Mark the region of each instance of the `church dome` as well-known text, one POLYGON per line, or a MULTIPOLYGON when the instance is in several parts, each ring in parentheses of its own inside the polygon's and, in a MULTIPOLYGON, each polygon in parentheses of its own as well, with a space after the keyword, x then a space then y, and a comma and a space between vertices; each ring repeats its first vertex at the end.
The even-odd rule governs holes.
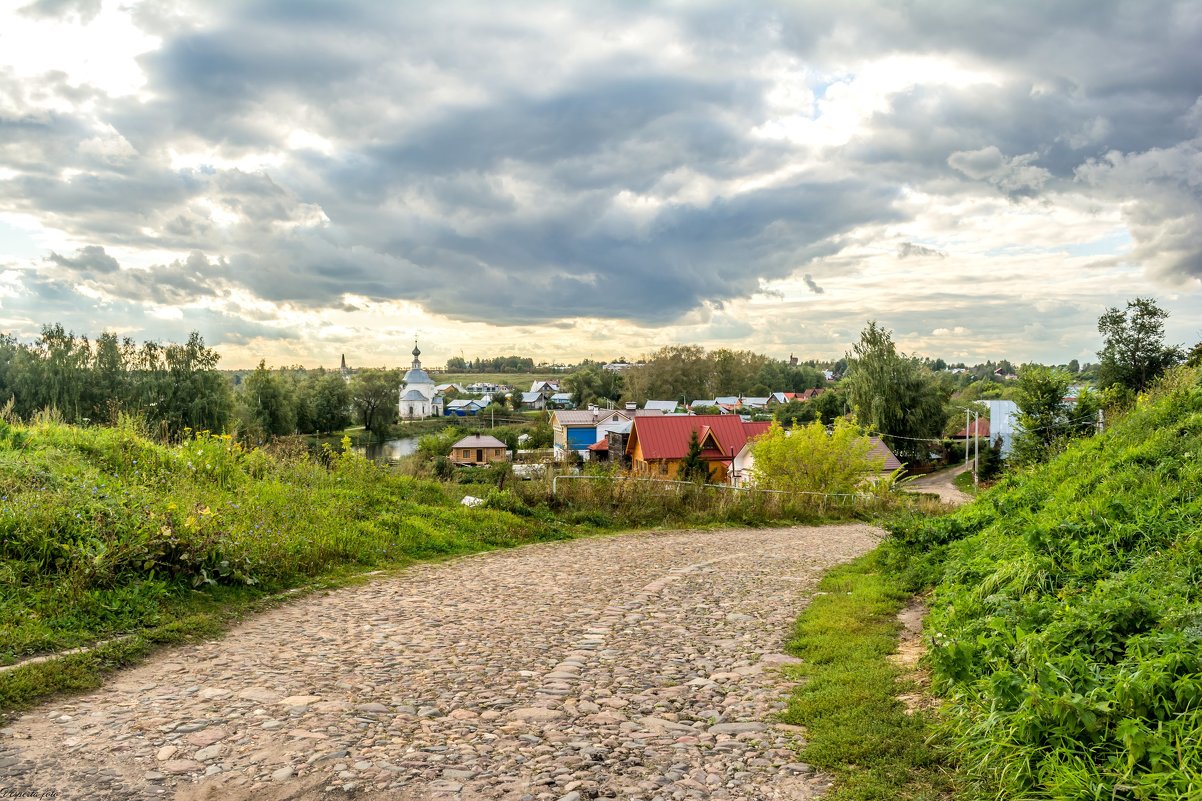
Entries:
POLYGON ((426 371, 419 367, 408 370, 404 375, 403 382, 406 386, 416 384, 433 384, 433 381, 426 371))

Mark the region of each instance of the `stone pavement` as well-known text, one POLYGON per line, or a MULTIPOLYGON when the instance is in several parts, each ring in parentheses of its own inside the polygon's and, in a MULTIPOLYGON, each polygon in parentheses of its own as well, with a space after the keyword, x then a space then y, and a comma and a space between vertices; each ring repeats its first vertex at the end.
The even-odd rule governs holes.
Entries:
POLYGON ((792 660, 780 653, 793 621, 825 569, 874 548, 882 532, 865 524, 823 527, 647 533, 544 544, 415 567, 365 585, 307 597, 244 622, 221 640, 173 649, 114 677, 100 690, 37 709, 0 731, 0 793, 76 799, 486 799, 576 801, 584 799, 803 799, 819 795, 827 781, 796 760, 799 732, 774 721, 789 687, 777 667, 792 660))

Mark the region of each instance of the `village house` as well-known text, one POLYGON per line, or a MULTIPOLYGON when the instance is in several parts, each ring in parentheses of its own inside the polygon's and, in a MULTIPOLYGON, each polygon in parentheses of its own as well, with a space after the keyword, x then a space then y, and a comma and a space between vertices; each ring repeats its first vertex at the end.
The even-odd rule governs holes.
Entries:
POLYGON ((479 466, 509 460, 509 452, 505 443, 498 439, 489 435, 473 434, 459 440, 452 445, 450 458, 453 463, 460 466, 479 466))
POLYGON ((445 416, 454 416, 458 417, 475 416, 487 406, 488 402, 482 399, 457 399, 446 402, 445 407, 445 416))
MULTIPOLYGON (((554 454, 557 460, 567 458, 574 451, 584 458, 590 458, 590 447, 608 438, 608 431, 637 417, 661 416, 662 412, 655 410, 641 410, 633 408, 605 410, 593 406, 584 410, 559 410, 551 412, 554 454)), ((635 407, 634 403, 627 407, 635 407)))
POLYGON ((665 479, 675 479, 679 476, 681 464, 688 452, 692 434, 696 433, 701 449, 701 459, 707 463, 709 483, 726 483, 735 457, 750 438, 760 435, 768 430, 770 422, 744 422, 736 415, 691 415, 678 416, 638 417, 634 419, 626 446, 626 455, 631 459, 631 468, 636 474, 665 479))

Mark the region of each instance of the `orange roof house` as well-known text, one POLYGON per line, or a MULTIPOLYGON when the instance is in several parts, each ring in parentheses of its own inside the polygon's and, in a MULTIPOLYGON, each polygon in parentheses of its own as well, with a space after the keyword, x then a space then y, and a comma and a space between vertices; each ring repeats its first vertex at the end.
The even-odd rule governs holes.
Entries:
POLYGON ((631 467, 636 473, 667 479, 677 479, 681 464, 688 452, 691 435, 695 432, 701 447, 701 458, 707 463, 710 483, 725 483, 734 457, 748 440, 765 432, 771 424, 767 422, 746 423, 735 415, 695 415, 691 416, 642 417, 634 418, 625 453, 631 458, 631 467))
POLYGON ((987 417, 976 419, 970 426, 961 429, 951 437, 954 439, 969 439, 978 437, 982 437, 988 439, 990 436, 989 418, 987 417))

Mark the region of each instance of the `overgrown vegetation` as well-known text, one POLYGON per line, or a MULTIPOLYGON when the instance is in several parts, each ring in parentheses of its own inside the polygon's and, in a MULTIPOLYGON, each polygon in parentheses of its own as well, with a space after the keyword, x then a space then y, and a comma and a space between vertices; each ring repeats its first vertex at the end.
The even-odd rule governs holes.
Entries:
MULTIPOLYGON (((786 431, 780 424, 773 423, 767 432, 756 438, 752 445, 754 484, 765 489, 795 493, 827 493, 844 495, 868 491, 866 479, 876 478, 882 469, 885 457, 871 457, 872 444, 861 428, 842 417, 833 423, 830 431, 818 420, 786 431)), ((880 491, 888 491, 892 484, 891 480, 875 487, 880 491)))
POLYGON ((1173 371, 1106 434, 1077 442, 1044 465, 1006 477, 974 504, 948 517, 894 524, 894 535, 910 554, 894 567, 937 583, 928 624, 936 689, 949 700, 946 731, 974 792, 995 798, 1132 799, 1197 798, 1202 794, 1202 497, 1202 370, 1173 371))
POLYGON ((836 801, 913 801, 945 798, 952 788, 945 752, 934 737, 932 714, 919 710, 909 714, 898 697, 901 692, 917 690, 901 669, 886 658, 896 649, 901 626, 896 615, 911 598, 911 589, 882 559, 880 549, 828 572, 819 585, 819 592, 799 619, 789 649, 804 661, 793 670, 801 681, 791 697, 784 721, 807 727, 803 760, 835 775, 839 781, 826 798, 836 801))
POLYGON ((352 453, 326 450, 324 459, 309 457, 304 448, 284 459, 264 450, 246 450, 226 436, 192 434, 174 447, 152 443, 128 420, 113 428, 80 428, 43 420, 27 427, 0 424, 0 662, 83 644, 106 636, 156 627, 214 597, 236 602, 348 566, 360 569, 572 535, 575 530, 551 519, 522 518, 498 509, 465 509, 439 483, 414 479, 385 470, 352 453))

